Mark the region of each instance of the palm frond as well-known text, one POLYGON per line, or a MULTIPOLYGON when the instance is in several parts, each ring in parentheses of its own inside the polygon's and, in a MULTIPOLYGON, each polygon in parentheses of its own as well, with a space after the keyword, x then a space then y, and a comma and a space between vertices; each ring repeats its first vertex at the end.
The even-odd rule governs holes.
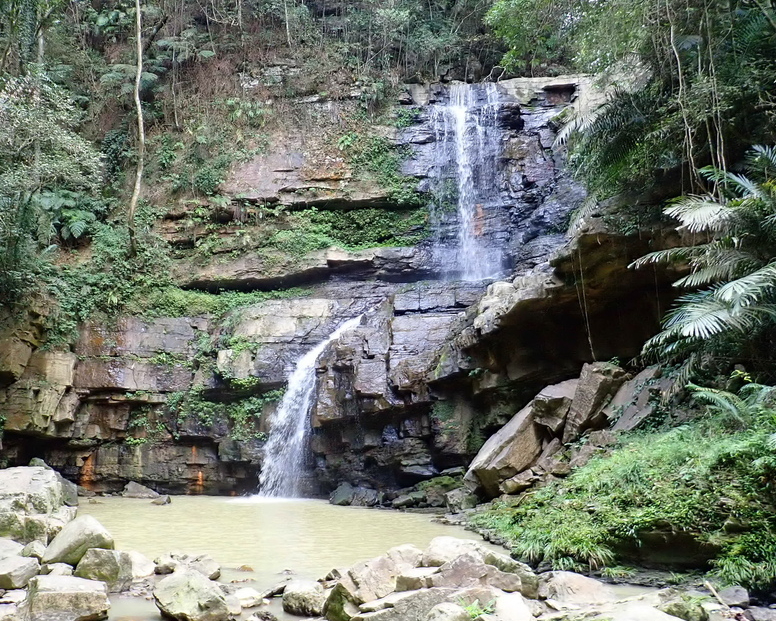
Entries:
POLYGON ((734 305, 738 307, 749 306, 760 303, 764 297, 773 292, 776 282, 776 263, 771 263, 751 273, 731 281, 715 290, 714 295, 721 302, 734 305))
POLYGON ((708 232, 719 232, 725 229, 727 225, 734 217, 734 210, 729 207, 714 200, 710 197, 688 196, 678 201, 664 210, 665 214, 679 220, 682 227, 693 233, 708 232))
POLYGON ((703 256, 708 250, 709 244, 703 244, 695 246, 684 246, 657 251, 649 253, 632 262, 628 267, 637 269, 649 264, 682 261, 703 256))

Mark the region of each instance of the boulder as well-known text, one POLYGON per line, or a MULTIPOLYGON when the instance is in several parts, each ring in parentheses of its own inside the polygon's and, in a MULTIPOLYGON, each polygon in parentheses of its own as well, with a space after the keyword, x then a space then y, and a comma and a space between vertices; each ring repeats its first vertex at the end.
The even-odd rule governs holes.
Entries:
POLYGON ((39 560, 42 559, 43 555, 45 554, 46 546, 42 541, 33 541, 26 545, 21 551, 20 555, 27 557, 35 558, 39 560))
POLYGON ((489 610, 478 618, 482 621, 533 621, 533 615, 527 603, 519 593, 506 593, 489 586, 484 587, 473 587, 459 591, 455 595, 455 602, 465 606, 471 606, 476 603, 477 608, 489 610))
POLYGON ((105 583, 69 576, 57 576, 47 575, 34 577, 30 580, 27 597, 21 607, 31 621, 97 621, 107 618, 110 604, 105 583))
POLYGON ((51 534, 58 526, 54 524, 53 515, 64 506, 64 491, 58 475, 50 468, 38 467, 15 467, 0 470, 0 537, 6 537, 25 544, 35 540, 40 540, 47 544, 51 534))
POLYGON ((173 552, 155 560, 156 565, 155 570, 155 574, 167 574, 172 573, 182 566, 197 571, 206 577, 212 580, 217 580, 220 576, 221 572, 219 564, 211 557, 207 555, 190 556, 190 555, 177 552, 173 552))
POLYGON ((250 587, 242 587, 244 588, 237 589, 234 594, 240 603, 241 608, 251 608, 260 605, 263 599, 262 594, 250 587))
POLYGON ((749 605, 750 599, 748 591, 740 586, 736 585, 721 589, 719 592, 720 599, 727 605, 733 607, 746 607, 749 605))
POLYGON ((322 614, 323 605, 326 598, 324 590, 320 583, 308 580, 292 580, 287 584, 283 594, 282 600, 283 610, 288 613, 299 616, 318 616, 322 614))
POLYGON ((452 587, 461 588, 473 586, 491 586, 507 592, 520 592, 522 585, 520 578, 515 574, 507 573, 483 562, 481 555, 468 553, 457 557, 441 566, 438 572, 430 576, 429 581, 431 587, 452 587))
POLYGON ((601 620, 606 619, 610 621, 681 621, 679 618, 665 613, 649 605, 637 603, 633 603, 626 606, 617 608, 612 612, 607 612, 596 618, 601 620))
POLYGON ((576 439, 587 429, 602 427, 607 421, 603 409, 628 377, 623 369, 613 364, 597 362, 583 365, 579 380, 568 414, 562 438, 563 443, 568 443, 576 439))
POLYGON ((351 505, 355 494, 355 488, 347 482, 343 482, 330 494, 329 502, 334 505, 345 506, 351 505))
POLYGON ((435 605, 454 600, 457 590, 446 588, 433 588, 409 592, 395 602, 394 606, 374 612, 361 612, 352 618, 353 621, 401 621, 420 620, 424 619, 435 605))
POLYGON ((78 563, 74 573, 75 576, 92 580, 98 580, 106 583, 110 592, 120 592, 125 590, 131 585, 133 578, 133 566, 131 557, 127 552, 97 548, 91 548, 86 552, 78 563))
POLYGON ((539 575, 538 598, 552 600, 561 604, 582 605, 600 604, 615 601, 617 598, 613 590, 608 586, 594 579, 571 572, 563 571, 552 571, 539 575))
POLYGON ((426 617, 426 621, 471 621, 471 618, 468 612, 462 607, 456 604, 447 602, 444 602, 435 606, 431 609, 426 617))
POLYGON ((0 538, 0 559, 10 556, 19 556, 26 547, 10 539, 4 538, 0 538))
POLYGON ((171 497, 168 495, 163 495, 151 500, 151 504, 155 505, 160 506, 171 504, 171 497))
POLYGON ((150 499, 154 499, 160 496, 157 492, 147 487, 133 481, 129 481, 125 486, 121 494, 124 497, 131 498, 150 499))
POLYGON ((114 549, 114 542, 112 536, 94 517, 87 515, 82 515, 65 525, 48 546, 41 560, 45 564, 61 562, 67 563, 76 566, 88 549, 93 548, 114 549))
POLYGON ((440 570, 438 567, 420 567, 407 570, 397 576, 396 581, 396 592, 407 591, 412 591, 431 586, 429 578, 440 570))
POLYGON ((135 579, 143 578, 155 574, 155 563, 139 552, 135 551, 130 551, 126 553, 129 557, 131 564, 132 578, 135 579))
POLYGON ((763 607, 751 607, 744 611, 743 616, 747 621, 776 621, 776 609, 772 609, 763 607))
POLYGON ((0 589, 19 589, 26 586, 32 577, 36 576, 40 568, 38 560, 33 558, 18 556, 10 556, 0 560, 0 589))
POLYGON ((423 553, 421 561, 422 566, 427 567, 439 567, 464 554, 471 553, 475 553, 479 554, 483 547, 477 542, 472 540, 468 540, 447 536, 441 536, 433 539, 423 553))
POLYGON ((225 597, 220 587, 199 572, 191 569, 181 569, 161 580, 154 589, 153 594, 156 605, 164 616, 181 621, 226 621, 230 615, 225 597))
POLYGON ((579 379, 573 379, 545 387, 533 400, 533 414, 535 423, 546 427, 553 435, 557 435, 563 428, 573 399, 579 383, 579 379))
POLYGON ((462 487, 450 491, 445 494, 445 504, 450 512, 457 513, 467 509, 473 509, 478 503, 478 497, 470 492, 467 488, 462 487))
POLYGON ((491 498, 500 495, 499 483, 523 471, 534 463, 542 451, 542 429, 534 423, 532 402, 513 416, 509 422, 487 440, 471 463, 464 480, 471 491, 482 492, 491 498))
POLYGON ((72 566, 65 563, 54 563, 52 564, 46 564, 42 565, 39 573, 42 575, 63 576, 70 576, 74 574, 74 569, 72 566))

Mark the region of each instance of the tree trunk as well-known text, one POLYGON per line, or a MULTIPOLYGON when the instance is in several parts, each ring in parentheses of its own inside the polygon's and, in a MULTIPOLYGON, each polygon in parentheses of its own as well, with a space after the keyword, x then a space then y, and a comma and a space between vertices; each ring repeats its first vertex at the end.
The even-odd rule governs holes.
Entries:
POLYGON ((128 228, 130 240, 130 252, 133 257, 136 253, 135 215, 141 189, 144 161, 145 138, 144 131, 143 113, 140 98, 140 88, 143 62, 142 30, 140 0, 135 0, 136 20, 136 51, 137 59, 134 95, 137 117, 138 142, 137 155, 137 167, 134 187, 128 210, 128 228))

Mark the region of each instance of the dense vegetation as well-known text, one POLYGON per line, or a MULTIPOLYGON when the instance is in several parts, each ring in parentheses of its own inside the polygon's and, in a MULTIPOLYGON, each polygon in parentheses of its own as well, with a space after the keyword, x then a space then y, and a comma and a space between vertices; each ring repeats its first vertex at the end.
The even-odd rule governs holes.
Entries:
POLYGON ((773 510, 776 474, 776 413, 773 388, 750 384, 742 390, 742 397, 708 389, 698 389, 697 397, 712 404, 702 415, 681 426, 629 434, 611 454, 596 458, 567 478, 530 493, 517 507, 501 506, 476 518, 478 524, 501 531, 512 542, 517 555, 532 562, 546 561, 558 569, 613 567, 630 557, 623 550, 638 548, 650 531, 689 533, 720 551, 713 562, 716 573, 727 582, 763 589, 770 587, 776 575, 776 527, 773 510))

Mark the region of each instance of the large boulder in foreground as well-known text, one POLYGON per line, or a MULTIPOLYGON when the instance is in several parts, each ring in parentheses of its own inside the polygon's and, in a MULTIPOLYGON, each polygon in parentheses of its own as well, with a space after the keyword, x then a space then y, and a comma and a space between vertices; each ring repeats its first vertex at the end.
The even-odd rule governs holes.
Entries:
POLYGON ((114 549, 114 540, 110 534, 94 517, 87 515, 78 517, 64 526, 60 532, 49 544, 41 561, 45 564, 65 563, 76 566, 89 548, 114 549))
POLYGON ((153 592, 154 600, 162 615, 180 621, 225 621, 230 618, 229 608, 223 592, 217 583, 213 582, 197 571, 190 569, 182 568, 159 582, 153 592))
POLYGON ((307 580, 293 580, 287 584, 283 593, 282 603, 284 611, 290 614, 301 616, 321 616, 325 597, 324 589, 319 582, 307 580))
POLYGON ((30 582, 26 599, 21 607, 22 616, 19 618, 31 621, 98 621, 107 618, 110 604, 105 583, 68 576, 48 576, 36 576, 30 582))
POLYGON ((133 565, 132 558, 128 552, 97 548, 89 548, 77 565, 74 575, 78 577, 105 582, 110 592, 120 592, 125 590, 131 585, 133 578, 133 565))
POLYGON ((40 540, 47 543, 56 531, 67 521, 73 517, 75 509, 65 506, 65 491, 59 477, 54 471, 44 467, 14 467, 0 470, 0 537, 6 537, 25 544, 35 540, 40 540))

